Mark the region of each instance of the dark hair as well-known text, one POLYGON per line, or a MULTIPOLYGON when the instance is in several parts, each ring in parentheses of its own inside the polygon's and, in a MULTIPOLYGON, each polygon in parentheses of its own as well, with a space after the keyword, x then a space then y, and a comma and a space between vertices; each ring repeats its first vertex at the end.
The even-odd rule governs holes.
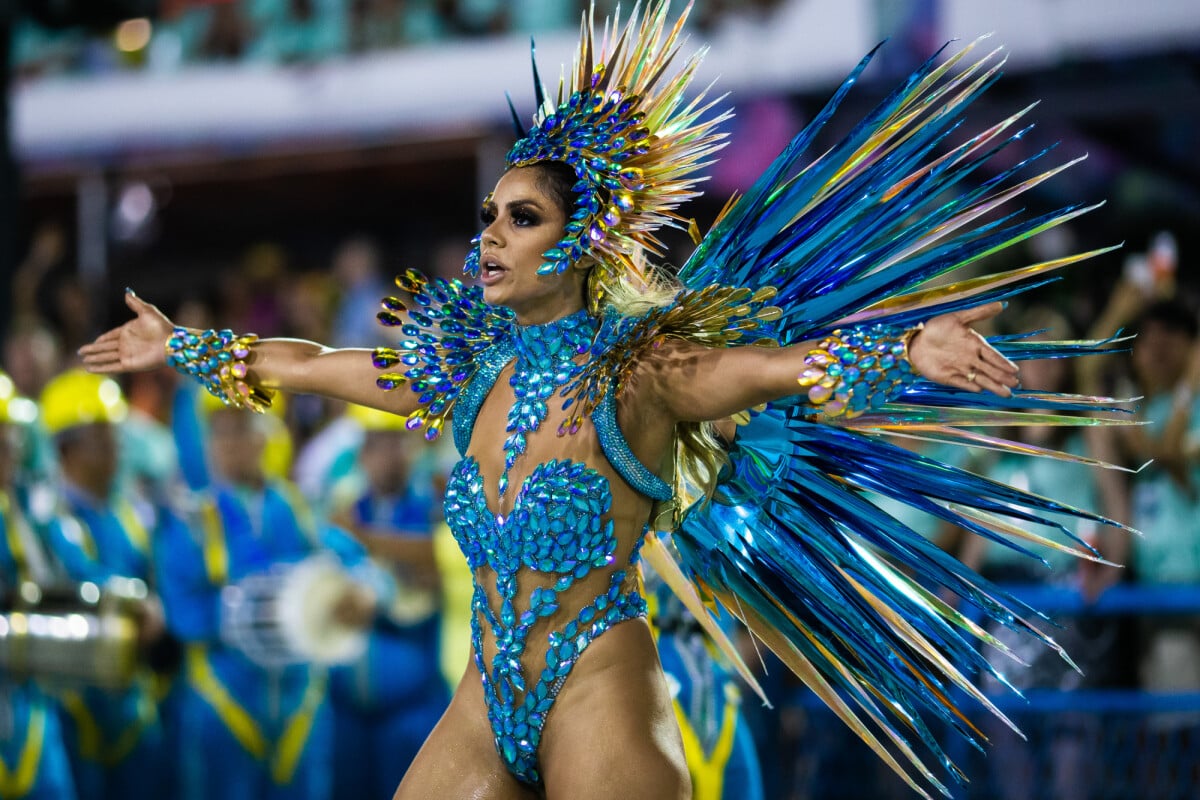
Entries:
POLYGON ((1143 311, 1137 328, 1142 329, 1148 323, 1153 322, 1170 332, 1183 333, 1190 339, 1195 339, 1200 331, 1200 324, 1194 311, 1189 306, 1178 300, 1168 299, 1154 302, 1143 311))
POLYGON ((576 193, 573 188, 578 181, 574 168, 562 161, 541 161, 528 166, 535 170, 535 182, 539 189, 554 201, 568 218, 575 212, 576 193))

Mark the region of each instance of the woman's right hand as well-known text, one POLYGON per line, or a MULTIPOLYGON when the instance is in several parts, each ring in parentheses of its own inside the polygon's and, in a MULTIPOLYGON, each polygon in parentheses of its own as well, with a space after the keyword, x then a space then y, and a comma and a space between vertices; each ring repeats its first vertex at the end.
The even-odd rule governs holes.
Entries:
POLYGON ((144 371, 164 365, 166 356, 165 346, 174 329, 172 322, 156 307, 138 298, 131 290, 127 290, 125 296, 126 305, 136 314, 135 318, 116 328, 109 330, 91 343, 80 348, 78 353, 86 370, 96 373, 111 373, 144 371))

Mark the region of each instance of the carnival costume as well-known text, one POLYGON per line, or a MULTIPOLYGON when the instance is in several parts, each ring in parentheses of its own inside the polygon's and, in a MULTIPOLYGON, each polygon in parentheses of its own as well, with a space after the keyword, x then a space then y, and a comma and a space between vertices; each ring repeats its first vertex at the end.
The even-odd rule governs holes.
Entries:
MULTIPOLYGON (((334 721, 334 800, 368 797, 384 797, 392 792, 449 704, 449 690, 438 666, 441 616, 436 590, 415 581, 406 564, 383 558, 364 559, 364 565, 385 575, 394 585, 392 603, 382 603, 367 640, 366 650, 357 661, 331 669, 330 700, 334 721)), ((379 492, 367 482, 342 508, 353 530, 368 530, 375 535, 426 543, 432 538, 433 493, 415 488, 411 482, 396 493, 379 492)), ((403 434, 403 417, 354 405, 347 413, 366 430, 367 436, 403 434)), ((340 554, 343 562, 352 563, 354 556, 340 554)), ((347 535, 342 540, 363 547, 347 535)))
MULTIPOLYGON (((165 765, 167 742, 158 707, 159 680, 149 667, 141 665, 127 688, 88 686, 56 692, 63 710, 64 734, 79 796, 107 800, 137 796, 159 796, 170 791, 172 777, 165 765)), ((176 523, 170 516, 162 516, 148 504, 136 503, 112 493, 102 498, 64 478, 58 510, 46 526, 46 538, 50 549, 71 580, 100 584, 140 582, 143 591, 156 589, 153 553, 155 541, 176 523)), ((55 437, 69 435, 69 431, 96 423, 116 427, 125 419, 127 408, 116 382, 74 368, 49 381, 40 398, 43 426, 55 437)))
MULTIPOLYGON (((33 679, 9 670, 7 663, 0 663, 0 798, 19 800, 73 800, 76 795, 58 713, 53 701, 33 679)), ((42 587, 52 581, 53 571, 38 536, 29 522, 25 507, 26 494, 20 485, 0 486, 0 600, 8 601, 27 581, 42 587)), ((29 400, 16 395, 11 378, 0 372, 0 435, 8 435, 11 426, 28 424, 36 418, 36 406, 29 400)))
MULTIPOLYGON (((911 369, 906 347, 923 320, 1010 297, 1047 281, 1054 270, 1104 251, 1079 254, 994 275, 947 283, 954 271, 1088 210, 1075 205, 1029 219, 991 213, 1064 167, 1017 179, 1044 151, 971 186, 964 181, 1029 129, 1014 129, 1023 111, 956 145, 948 141, 969 106, 999 74, 995 51, 969 64, 975 43, 940 62, 931 57, 841 140, 807 163, 818 136, 872 57, 864 58, 823 109, 744 195, 731 201, 677 275, 683 287, 669 304, 626 316, 610 304, 613 286, 656 283, 642 256, 662 252, 653 232, 663 224, 696 229, 673 209, 697 193, 698 172, 722 143, 711 103, 683 97, 703 52, 669 75, 683 20, 667 28, 667 3, 657 2, 622 26, 614 21, 597 47, 586 15, 574 68, 551 99, 533 70, 537 105, 533 124, 507 155, 510 168, 558 160, 574 168, 576 201, 562 240, 545 254, 544 273, 559 272, 590 258, 589 309, 545 325, 521 327, 506 309, 486 305, 480 289, 408 273, 396 279, 403 296, 385 299, 381 321, 402 331, 399 347, 375 351, 381 388, 416 391, 421 407, 408 422, 435 438, 452 416, 454 441, 463 457, 447 486, 446 517, 476 574, 473 638, 497 752, 511 773, 528 785, 539 785, 538 743, 556 696, 585 647, 618 622, 645 614, 645 601, 627 578, 640 553, 701 619, 754 689, 759 687, 709 616, 713 600, 737 616, 917 791, 944 785, 913 748, 916 741, 956 780, 959 776, 922 719, 925 714, 975 742, 975 730, 950 699, 958 691, 992 708, 961 670, 992 670, 974 640, 997 641, 938 596, 945 587, 1003 624, 1054 644, 1021 616, 1031 613, 868 500, 868 490, 1023 551, 1022 539, 1099 558, 1055 519, 1061 515, 1108 521, 923 457, 888 441, 908 437, 1064 458, 1072 457, 975 432, 979 426, 1096 424, 1096 419, 1069 414, 1115 408, 1115 401, 1018 390, 1011 398, 963 391, 925 381, 911 369), (709 347, 776 346, 815 340, 794 395, 743 413, 711 501, 678 458, 673 481, 665 481, 635 458, 616 424, 616 401, 636 363, 669 338, 709 347), (668 531, 645 529, 630 553, 616 553, 609 480, 582 462, 555 459, 537 465, 520 486, 507 516, 488 508, 478 462, 465 454, 482 401, 510 363, 515 403, 509 410, 500 491, 554 402, 569 412, 561 436, 591 426, 616 473, 638 492, 675 508, 668 531), (553 615, 544 671, 528 675, 521 662, 533 627, 553 615), (562 592, 583 579, 607 575, 607 589, 579 608, 559 609, 562 592), (1023 522, 1047 522, 1078 548, 1020 530, 1023 522), (484 566, 494 572, 498 608, 489 603, 484 566), (497 649, 489 661, 480 648, 485 626, 497 649)), ((246 379, 251 338, 180 330, 168 346, 174 363, 235 404, 260 408, 270 394, 246 379)), ((1101 352, 1108 342, 1033 342, 1017 337, 990 340, 1010 360, 1101 352)), ((479 268, 479 238, 465 265, 471 275, 479 268)))
MULTIPOLYGON (((704 629, 676 595, 652 570, 644 568, 642 572, 656 646, 672 698, 672 704, 679 727, 692 784, 692 800, 763 800, 763 782, 758 755, 752 733, 741 709, 741 693, 736 675, 727 669, 704 629)), ((723 629, 734 619, 727 614, 722 617, 723 629)))
POLYGON ((182 735, 187 744, 180 756, 180 795, 188 800, 246 798, 323 798, 329 795, 332 779, 330 758, 332 727, 327 702, 327 675, 325 669, 287 660, 267 665, 228 632, 231 613, 222 595, 241 597, 243 581, 298 562, 323 548, 320 533, 297 489, 283 481, 269 480, 258 490, 217 479, 209 470, 202 422, 195 392, 188 386, 173 398, 172 425, 190 493, 189 527, 174 530, 156 546, 167 626, 185 645, 180 706, 182 735))

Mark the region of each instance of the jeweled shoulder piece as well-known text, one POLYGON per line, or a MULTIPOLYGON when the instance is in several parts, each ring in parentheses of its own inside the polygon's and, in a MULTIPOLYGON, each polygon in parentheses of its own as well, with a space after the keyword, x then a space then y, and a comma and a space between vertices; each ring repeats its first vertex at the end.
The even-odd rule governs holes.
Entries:
POLYGON ((713 285, 696 291, 682 290, 670 305, 655 308, 640 316, 629 317, 607 314, 595 339, 589 359, 572 383, 564 389, 564 409, 571 411, 559 430, 560 434, 576 432, 583 420, 591 416, 611 387, 617 393, 628 384, 630 372, 640 357, 666 339, 676 338, 711 347, 746 345, 776 346, 773 322, 779 315, 779 309, 768 304, 775 294, 773 287, 754 289, 713 285))
POLYGON ((437 439, 461 391, 475 372, 477 357, 510 331, 513 325, 511 311, 484 303, 480 287, 468 287, 456 280, 429 279, 415 270, 410 270, 394 279, 405 298, 388 297, 383 300, 384 310, 377 315, 382 324, 400 328, 403 338, 396 348, 380 347, 373 352, 373 362, 378 369, 388 370, 377 379, 377 385, 386 391, 406 386, 418 394, 421 408, 409 415, 406 425, 411 431, 424 427, 426 439, 437 439))
MULTIPOLYGON (((637 254, 643 250, 661 254, 662 247, 653 232, 664 224, 685 228, 688 222, 673 212, 683 202, 697 195, 698 172, 712 161, 708 158, 723 145, 724 136, 714 129, 728 114, 711 115, 702 95, 686 102, 685 93, 706 50, 694 52, 673 76, 667 69, 678 53, 680 33, 690 6, 668 31, 666 24, 668 3, 660 0, 639 16, 637 8, 623 28, 615 18, 598 47, 595 42, 591 12, 584 15, 579 46, 569 80, 561 80, 555 101, 548 99, 534 63, 534 86, 537 105, 533 127, 510 150, 506 162, 511 168, 547 161, 564 161, 576 171, 575 206, 562 239, 544 255, 543 273, 560 273, 585 256, 594 258, 602 274, 598 286, 628 271, 639 274, 637 254)), ((477 252, 467 260, 468 273, 477 265, 477 252)))
POLYGON ((274 392, 247 382, 248 368, 246 362, 251 346, 259 338, 254 334, 235 335, 230 329, 199 331, 176 327, 166 344, 167 363, 181 373, 195 378, 213 395, 229 406, 262 412, 271 406, 274 392))

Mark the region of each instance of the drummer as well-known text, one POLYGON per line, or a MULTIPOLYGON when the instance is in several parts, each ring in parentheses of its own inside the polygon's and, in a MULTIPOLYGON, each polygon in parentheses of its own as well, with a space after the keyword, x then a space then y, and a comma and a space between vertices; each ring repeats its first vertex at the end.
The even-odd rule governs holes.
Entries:
MULTIPOLYGON (((249 580, 272 574, 322 549, 316 524, 296 488, 277 473, 285 466, 288 447, 281 419, 224 408, 207 396, 198 401, 191 387, 182 387, 174 402, 173 425, 182 463, 196 502, 190 534, 165 539, 159 553, 168 623, 175 634, 186 642, 182 738, 187 744, 180 755, 182 799, 251 797, 306 800, 327 797, 331 787, 331 722, 326 702, 326 670, 301 663, 263 664, 263 653, 249 651, 230 631, 231 608, 249 580)), ((338 611, 351 624, 366 625, 374 614, 374 598, 368 590, 355 588, 342 597, 338 611)))
POLYGON ((361 474, 340 480, 332 492, 332 520, 353 534, 375 562, 395 579, 394 601, 385 605, 375 620, 366 653, 356 663, 333 670, 331 698, 335 722, 335 800, 389 796, 449 703, 449 690, 439 668, 440 579, 432 537, 435 509, 432 481, 413 476, 414 443, 404 427, 404 417, 352 404, 346 414, 363 428, 364 438, 356 461, 361 474))
MULTIPOLYGON (((0 663, 0 797, 21 800, 74 800, 76 794, 58 716, 52 701, 32 682, 6 673, 4 664, 0 663)), ((7 374, 0 373, 0 598, 10 595, 28 582, 42 587, 53 580, 47 556, 26 517, 17 487, 17 474, 24 429, 36 419, 37 409, 33 401, 15 395, 13 383, 7 374)))
MULTIPOLYGON (((160 524, 146 506, 136 506, 126 498, 113 495, 118 456, 116 427, 128 411, 119 386, 113 380, 79 370, 68 370, 49 382, 39 400, 44 428, 54 439, 59 460, 60 509, 47 526, 47 541, 72 580, 119 586, 123 594, 141 597, 141 640, 146 644, 159 640, 163 632, 162 610, 152 590, 152 532, 160 524)), ((98 800, 169 796, 171 773, 156 705, 154 675, 142 667, 130 688, 118 690, 94 687, 57 692, 64 711, 65 737, 79 796, 98 800)))

